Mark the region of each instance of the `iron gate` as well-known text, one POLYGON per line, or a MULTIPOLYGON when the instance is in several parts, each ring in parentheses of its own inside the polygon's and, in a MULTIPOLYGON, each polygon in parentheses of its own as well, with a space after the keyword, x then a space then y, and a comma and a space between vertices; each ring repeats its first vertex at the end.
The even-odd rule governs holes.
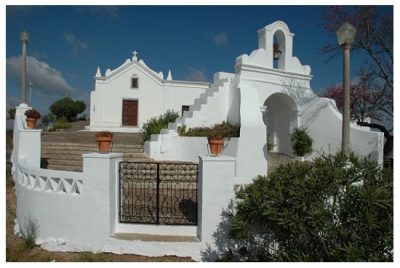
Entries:
POLYGON ((173 225, 197 225, 197 193, 198 165, 191 163, 179 163, 135 162, 121 161, 119 167, 119 186, 120 190, 119 205, 119 222, 124 223, 158 224, 173 225))

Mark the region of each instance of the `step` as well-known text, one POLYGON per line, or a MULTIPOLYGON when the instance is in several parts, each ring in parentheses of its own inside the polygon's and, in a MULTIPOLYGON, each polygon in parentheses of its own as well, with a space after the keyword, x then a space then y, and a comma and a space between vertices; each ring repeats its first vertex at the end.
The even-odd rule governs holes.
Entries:
MULTIPOLYGON (((62 144, 56 145, 42 144, 42 148, 72 148, 77 149, 81 148, 88 149, 98 148, 98 144, 78 144, 64 145, 62 144)), ((127 149, 130 150, 139 149, 143 149, 143 146, 139 146, 131 147, 126 146, 117 144, 111 144, 113 148, 127 149)))
POLYGON ((136 233, 113 233, 112 237, 117 239, 133 241, 134 240, 146 241, 163 242, 199 242, 199 241, 198 237, 194 236, 186 236, 164 235, 144 234, 136 233))
MULTIPOLYGON (((59 142, 42 142, 41 144, 42 146, 59 147, 73 147, 75 146, 87 148, 87 147, 92 148, 97 148, 97 144, 96 142, 92 143, 77 143, 59 142)), ((143 145, 121 144, 115 143, 114 142, 113 147, 124 148, 134 149, 143 148, 143 145)))
MULTIPOLYGON (((41 156, 50 158, 55 157, 64 157, 62 158, 69 157, 81 157, 83 153, 84 154, 96 152, 98 152, 98 149, 94 150, 71 150, 65 149, 63 150, 59 149, 55 150, 49 149, 45 149, 41 151, 41 156)), ((116 149, 114 149, 110 152, 117 153, 123 153, 124 156, 129 157, 140 157, 144 155, 145 155, 143 151, 144 150, 138 151, 120 151, 116 149)))
POLYGON ((82 166, 76 166, 60 165, 48 165, 46 169, 54 170, 65 171, 69 171, 82 172, 82 166))

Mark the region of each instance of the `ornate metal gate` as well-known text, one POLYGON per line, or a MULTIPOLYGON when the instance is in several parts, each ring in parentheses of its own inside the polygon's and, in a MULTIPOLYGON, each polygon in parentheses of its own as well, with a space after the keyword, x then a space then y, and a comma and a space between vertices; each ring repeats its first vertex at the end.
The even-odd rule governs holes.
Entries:
POLYGON ((190 163, 172 163, 142 162, 133 162, 121 161, 119 168, 119 185, 120 189, 119 206, 119 222, 124 223, 159 224, 172 225, 197 225, 197 191, 198 165, 190 163))

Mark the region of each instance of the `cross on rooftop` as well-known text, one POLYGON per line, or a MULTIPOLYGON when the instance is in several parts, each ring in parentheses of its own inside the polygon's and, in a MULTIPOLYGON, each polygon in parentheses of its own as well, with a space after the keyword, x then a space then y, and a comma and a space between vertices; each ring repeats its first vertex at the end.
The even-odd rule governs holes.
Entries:
POLYGON ((136 61, 138 52, 136 50, 132 52, 133 56, 133 60, 134 58, 136 61))

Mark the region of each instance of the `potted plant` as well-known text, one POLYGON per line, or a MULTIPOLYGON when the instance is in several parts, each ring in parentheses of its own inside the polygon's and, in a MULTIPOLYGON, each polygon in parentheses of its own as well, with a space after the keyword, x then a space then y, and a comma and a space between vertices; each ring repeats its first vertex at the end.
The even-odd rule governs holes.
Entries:
POLYGON ((25 111, 25 113, 24 113, 27 118, 26 119, 27 127, 33 129, 35 128, 37 120, 41 118, 41 114, 36 110, 34 109, 32 109, 25 111))
POLYGON ((214 126, 210 131, 208 135, 208 142, 210 150, 210 152, 212 155, 219 156, 222 152, 224 145, 224 141, 225 131, 223 127, 219 126, 214 126))
POLYGON ((304 155, 312 152, 313 148, 312 150, 313 139, 310 137, 305 129, 299 129, 297 127, 291 135, 291 140, 293 145, 294 153, 298 156, 299 156, 301 161, 304 161, 304 155))
POLYGON ((99 148, 99 152, 102 153, 108 153, 110 150, 110 146, 112 142, 113 135, 114 134, 108 131, 102 131, 97 133, 96 134, 96 141, 98 142, 99 148))

